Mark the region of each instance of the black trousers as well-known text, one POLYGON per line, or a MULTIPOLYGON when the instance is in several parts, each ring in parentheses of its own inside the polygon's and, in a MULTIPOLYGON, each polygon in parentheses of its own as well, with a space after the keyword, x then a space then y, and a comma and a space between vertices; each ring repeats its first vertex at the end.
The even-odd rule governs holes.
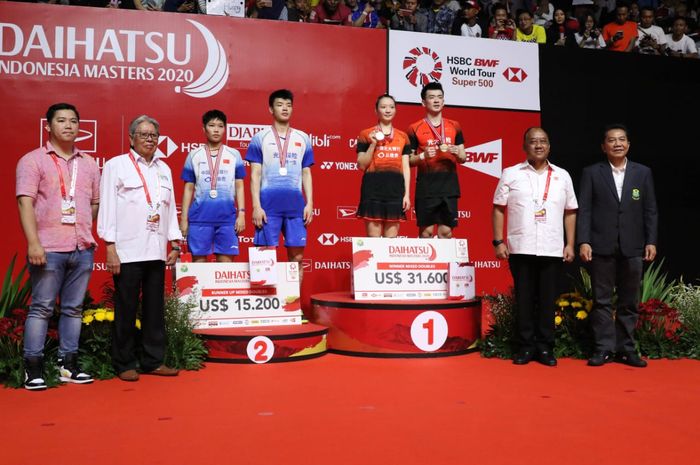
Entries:
POLYGON ((594 299, 594 304, 590 319, 595 341, 596 350, 626 352, 635 351, 634 332, 638 317, 639 296, 643 266, 642 257, 625 257, 619 255, 603 256, 595 255, 590 263, 591 276, 594 299), (615 317, 613 317, 613 296, 615 288, 617 292, 617 300, 615 317))
POLYGON ((121 264, 120 274, 114 275, 115 295, 115 318, 113 328, 112 355, 114 365, 118 373, 137 368, 136 341, 137 331, 135 325, 139 300, 142 299, 141 332, 142 357, 140 366, 143 371, 150 371, 159 367, 164 362, 166 339, 165 329, 164 306, 165 262, 160 260, 126 263, 121 264))
POLYGON ((515 298, 517 308, 516 319, 516 339, 520 350, 527 350, 550 351, 554 348, 555 310, 555 302, 558 295, 557 286, 562 264, 562 258, 517 254, 511 254, 509 258, 510 269, 514 280, 515 298))

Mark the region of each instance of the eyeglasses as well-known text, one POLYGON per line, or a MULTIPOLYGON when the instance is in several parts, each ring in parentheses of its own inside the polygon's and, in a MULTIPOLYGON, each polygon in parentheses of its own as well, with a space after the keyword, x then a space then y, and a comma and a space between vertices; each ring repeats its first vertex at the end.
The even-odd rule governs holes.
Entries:
POLYGON ((134 135, 140 139, 142 140, 146 140, 151 139, 156 140, 160 137, 158 133, 148 133, 136 132, 134 135))

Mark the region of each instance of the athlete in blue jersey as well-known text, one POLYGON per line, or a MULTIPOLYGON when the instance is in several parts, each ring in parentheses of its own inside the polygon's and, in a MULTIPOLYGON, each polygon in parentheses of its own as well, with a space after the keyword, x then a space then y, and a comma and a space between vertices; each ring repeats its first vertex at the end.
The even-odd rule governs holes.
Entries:
POLYGON ((278 246, 280 232, 284 237, 289 261, 301 262, 306 241, 306 227, 312 221, 313 211, 312 179, 310 167, 313 163, 313 152, 310 139, 306 133, 291 127, 289 122, 292 114, 293 94, 288 90, 282 89, 272 93, 269 98, 269 109, 273 119, 271 127, 256 133, 249 145, 246 156, 251 166, 251 188, 253 211, 253 222, 256 228, 254 242, 255 246, 278 246))
POLYGON ((182 205, 182 212, 180 225, 182 232, 187 238, 189 249, 193 256, 193 261, 202 262, 213 252, 218 262, 230 262, 239 253, 238 234, 245 229, 245 202, 243 180, 245 176, 245 168, 239 152, 223 144, 223 139, 226 129, 226 115, 218 110, 210 110, 202 117, 207 143, 192 151, 188 155, 181 176, 185 183, 182 205))

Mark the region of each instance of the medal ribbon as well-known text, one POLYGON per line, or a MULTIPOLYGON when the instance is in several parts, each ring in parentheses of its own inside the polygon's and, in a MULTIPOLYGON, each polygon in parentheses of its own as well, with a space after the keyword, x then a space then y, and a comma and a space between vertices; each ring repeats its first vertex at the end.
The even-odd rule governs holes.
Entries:
POLYGON ((130 151, 129 156, 142 182, 147 202, 151 208, 156 208, 160 201, 160 177, 157 173, 157 184, 158 194, 157 198, 156 207, 152 202, 148 186, 144 177, 133 154, 130 151))
POLYGON ((440 134, 438 134, 438 133, 433 125, 429 120, 427 117, 423 119, 431 130, 435 137, 435 138, 439 139, 439 143, 436 145, 440 145, 444 143, 445 143, 445 131, 444 122, 441 118, 440 129, 440 134))
POLYGON ((223 149, 220 145, 219 151, 216 158, 216 162, 213 164, 212 158, 211 151, 208 145, 205 145, 205 149, 207 157, 207 160, 210 171, 210 180, 211 190, 216 191, 216 185, 217 187, 219 168, 220 164, 223 153, 223 149))
POLYGON ((54 163, 58 172, 59 179, 62 198, 67 200, 74 197, 76 188, 77 181, 78 167, 78 162, 77 158, 73 158, 73 162, 70 188, 68 197, 66 194, 66 189, 63 174, 59 164, 58 157, 52 153, 51 156, 54 163))
POLYGON ((389 135, 385 134, 384 133, 379 124, 375 127, 377 131, 382 133, 389 141, 393 140, 394 134, 394 129, 392 125, 391 131, 389 135))
POLYGON ((286 159, 288 150, 289 142, 291 138, 292 128, 288 128, 283 147, 280 141, 280 136, 273 124, 271 128, 273 133, 275 137, 275 141, 278 149, 280 166, 283 168, 286 166, 286 159))

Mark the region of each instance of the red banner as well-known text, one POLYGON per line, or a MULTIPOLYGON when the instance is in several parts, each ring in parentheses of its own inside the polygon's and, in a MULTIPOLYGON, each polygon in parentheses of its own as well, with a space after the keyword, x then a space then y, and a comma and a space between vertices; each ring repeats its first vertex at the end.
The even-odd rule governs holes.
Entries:
MULTIPOLYGON (((128 151, 128 123, 137 116, 146 113, 161 122, 159 148, 178 179, 188 151, 205 142, 201 126, 201 114, 216 107, 228 115, 227 144, 245 153, 248 141, 259 128, 271 122, 266 98, 273 89, 288 88, 295 93, 293 126, 311 134, 316 163, 313 169, 315 218, 309 228, 304 264, 303 300, 307 309, 310 293, 350 289, 351 237, 364 235, 364 224, 354 217, 359 196, 361 173, 356 166, 355 140, 361 129, 375 123, 374 102, 386 87, 386 32, 353 28, 190 15, 0 2, 0 97, 10 111, 11 122, 0 129, 9 163, 0 192, 10 214, 5 240, 0 247, 0 264, 7 264, 13 254, 26 255, 26 244, 13 202, 15 182, 10 181, 18 158, 46 141, 43 116, 48 106, 61 100, 76 104, 82 121, 78 147, 94 156, 101 167, 107 159, 128 151)), ((476 265, 477 294, 503 289, 511 285, 506 263, 495 260, 491 246, 490 205, 501 168, 522 160, 522 134, 525 128, 539 124, 539 113, 447 108, 444 116, 461 122, 466 142, 469 168, 460 167, 461 198, 457 236, 469 239, 470 258, 476 265)), ((101 286, 109 277, 104 264, 104 247, 99 246, 90 290, 95 297, 101 296, 101 286)), ((425 115, 421 106, 399 105, 395 126, 402 129, 425 115)), ((247 259, 247 246, 252 245, 253 225, 248 215, 245 230, 240 236, 242 259, 247 259)), ((401 226, 400 236, 417 237, 414 217, 401 226)), ((182 184, 176 182, 176 197, 181 198, 182 184)), ((246 180, 246 199, 250 216, 250 195, 246 180)))

